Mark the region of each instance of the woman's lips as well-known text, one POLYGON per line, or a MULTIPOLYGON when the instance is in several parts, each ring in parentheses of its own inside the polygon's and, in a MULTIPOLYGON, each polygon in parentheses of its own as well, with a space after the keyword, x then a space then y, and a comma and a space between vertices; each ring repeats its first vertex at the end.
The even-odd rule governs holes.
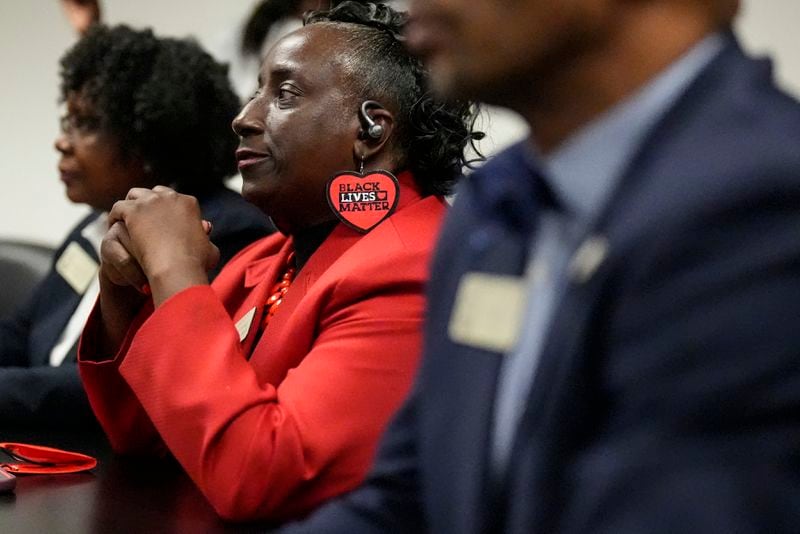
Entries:
POLYGON ((79 174, 75 171, 68 170, 64 169, 59 169, 60 177, 61 181, 66 184, 72 183, 78 180, 79 174))
POLYGON ((271 157, 268 153, 256 151, 249 149, 238 149, 236 152, 236 158, 239 170, 259 163, 271 157))

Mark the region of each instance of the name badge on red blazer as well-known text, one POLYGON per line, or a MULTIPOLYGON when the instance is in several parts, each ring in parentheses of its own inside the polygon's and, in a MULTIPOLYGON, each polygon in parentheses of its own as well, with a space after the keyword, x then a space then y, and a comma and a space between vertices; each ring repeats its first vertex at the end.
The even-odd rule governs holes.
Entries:
POLYGON ((335 174, 328 180, 326 197, 330 207, 339 219, 345 224, 358 232, 365 233, 371 230, 394 212, 399 198, 399 184, 397 178, 387 171, 372 171, 365 175, 354 171, 335 174))
POLYGON ((246 339, 253 325, 255 316, 258 308, 254 307, 243 316, 235 323, 235 327, 239 336, 239 341, 242 342, 246 339))

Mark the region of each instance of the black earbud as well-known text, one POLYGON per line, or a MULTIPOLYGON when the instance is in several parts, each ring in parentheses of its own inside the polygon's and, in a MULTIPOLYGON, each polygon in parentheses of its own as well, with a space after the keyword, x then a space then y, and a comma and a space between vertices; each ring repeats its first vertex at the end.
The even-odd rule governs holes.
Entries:
POLYGON ((378 102, 367 100, 362 103, 361 108, 361 116, 363 121, 366 125, 366 129, 363 136, 378 140, 384 135, 384 129, 382 125, 376 123, 372 117, 368 113, 367 108, 384 108, 378 102))

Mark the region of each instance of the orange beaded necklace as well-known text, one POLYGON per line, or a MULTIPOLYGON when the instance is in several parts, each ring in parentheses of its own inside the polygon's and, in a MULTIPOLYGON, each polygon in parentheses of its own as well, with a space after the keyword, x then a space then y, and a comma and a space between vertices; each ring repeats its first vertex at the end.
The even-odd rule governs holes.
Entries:
POLYGON ((294 263, 295 257, 295 252, 290 252, 287 258, 284 272, 272 289, 272 292, 265 305, 267 312, 264 316, 263 323, 264 328, 267 325, 282 303, 284 295, 288 292, 297 270, 294 263))

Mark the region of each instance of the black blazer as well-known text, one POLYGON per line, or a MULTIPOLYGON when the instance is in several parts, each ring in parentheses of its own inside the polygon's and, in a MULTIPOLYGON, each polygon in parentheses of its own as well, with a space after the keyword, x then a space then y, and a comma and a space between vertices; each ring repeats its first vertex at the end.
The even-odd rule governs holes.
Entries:
MULTIPOLYGON (((100 213, 94 212, 76 226, 56 252, 53 266, 27 303, 18 310, 14 317, 0 322, 0 423, 64 426, 94 425, 94 417, 82 388, 75 363, 76 343, 61 366, 52 368, 49 364, 49 355, 82 298, 54 269, 55 263, 70 243, 76 242, 97 261, 97 255, 88 241, 82 237, 81 230, 98 217, 100 213)), ((246 245, 270 233, 273 229, 265 216, 235 192, 221 188, 199 198, 203 217, 213 222, 211 240, 220 248, 221 262, 209 276, 215 276, 225 262, 246 245)))
MULTIPOLYGON (((774 87, 768 62, 749 60, 733 38, 654 129, 629 167, 606 212, 584 242, 606 245, 591 263, 575 256, 571 277, 553 319, 513 451, 509 478, 499 492, 489 491, 486 470, 496 378, 503 355, 458 344, 448 337, 448 326, 460 277, 470 271, 519 274, 528 245, 520 236, 515 199, 529 177, 518 146, 499 156, 467 180, 445 225, 433 269, 423 362, 413 394, 386 432, 372 473, 363 486, 286 532, 425 532, 464 534, 498 531, 517 533, 771 533, 800 531, 800 105, 774 87)), ((535 221, 535 210, 531 201, 524 216, 535 221)))

